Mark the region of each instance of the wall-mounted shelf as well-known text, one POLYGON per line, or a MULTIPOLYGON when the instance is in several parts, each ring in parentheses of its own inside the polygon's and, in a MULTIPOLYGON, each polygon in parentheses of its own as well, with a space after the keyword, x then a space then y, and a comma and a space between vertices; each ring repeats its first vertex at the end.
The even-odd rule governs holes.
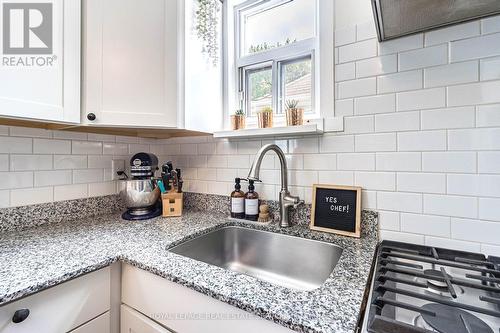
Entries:
POLYGON ((288 126, 268 128, 253 128, 237 130, 233 130, 216 132, 213 134, 214 138, 247 138, 270 137, 288 136, 297 135, 317 135, 323 133, 323 127, 319 124, 315 123, 312 123, 299 126, 288 126))

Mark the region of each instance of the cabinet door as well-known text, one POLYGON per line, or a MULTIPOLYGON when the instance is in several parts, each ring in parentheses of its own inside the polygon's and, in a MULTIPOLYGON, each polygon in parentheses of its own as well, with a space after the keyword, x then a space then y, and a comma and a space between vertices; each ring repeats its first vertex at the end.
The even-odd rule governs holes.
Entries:
POLYGON ((110 314, 111 313, 107 312, 97 317, 72 331, 69 333, 110 333, 110 314))
POLYGON ((164 328, 138 312, 127 306, 122 304, 121 309, 121 333, 170 333, 170 331, 164 328))
POLYGON ((2 60, 0 64, 0 116, 76 123, 80 122, 80 61, 81 5, 80 0, 47 0, 42 3, 17 0, 13 1, 0 1, 3 33, 2 54, 2 60))
POLYGON ((84 93, 82 123, 111 126, 148 127, 177 127, 177 0, 83 0, 84 20, 84 93), (86 116, 91 113, 95 114, 95 120, 89 121, 86 116))

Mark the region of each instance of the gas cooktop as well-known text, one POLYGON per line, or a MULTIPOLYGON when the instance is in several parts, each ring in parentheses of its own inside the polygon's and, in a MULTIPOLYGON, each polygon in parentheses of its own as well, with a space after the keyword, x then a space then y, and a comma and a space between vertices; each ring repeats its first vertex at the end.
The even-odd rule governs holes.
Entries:
POLYGON ((367 333, 429 333, 433 332, 448 333, 500 333, 500 258, 473 253, 388 241, 383 241, 378 248, 372 288, 370 292, 368 315, 365 321, 367 333))

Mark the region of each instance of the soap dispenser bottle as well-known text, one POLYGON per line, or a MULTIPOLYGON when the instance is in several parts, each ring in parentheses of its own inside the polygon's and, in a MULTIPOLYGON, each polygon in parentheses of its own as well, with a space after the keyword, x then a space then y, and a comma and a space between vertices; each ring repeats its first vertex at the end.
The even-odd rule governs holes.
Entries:
POLYGON ((241 191, 241 184, 240 186, 241 179, 239 178, 235 178, 235 189, 231 194, 231 217, 233 218, 244 219, 245 217, 245 195, 243 191, 241 191))
POLYGON ((254 191, 255 189, 254 182, 253 180, 249 180, 248 192, 245 195, 245 219, 253 221, 257 221, 258 220, 259 212, 259 197, 258 193, 254 191))

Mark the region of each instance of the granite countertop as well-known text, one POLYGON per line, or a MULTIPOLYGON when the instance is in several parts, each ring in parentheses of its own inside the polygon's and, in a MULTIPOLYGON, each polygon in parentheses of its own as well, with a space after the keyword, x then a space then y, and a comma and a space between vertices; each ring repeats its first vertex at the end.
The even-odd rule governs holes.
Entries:
POLYGON ((282 229, 275 225, 251 227, 330 242, 338 245, 344 249, 338 264, 324 285, 312 291, 298 291, 279 286, 168 252, 167 248, 216 228, 237 224, 220 214, 199 212, 186 212, 182 218, 157 218, 152 220, 134 222, 121 220, 119 213, 43 225, 20 231, 4 232, 0 234, 0 305, 4 304, 108 265, 119 260, 133 265, 290 328, 299 332, 354 332, 356 326, 373 256, 377 242, 376 232, 369 232, 360 239, 350 238, 311 231, 305 225, 282 229))

